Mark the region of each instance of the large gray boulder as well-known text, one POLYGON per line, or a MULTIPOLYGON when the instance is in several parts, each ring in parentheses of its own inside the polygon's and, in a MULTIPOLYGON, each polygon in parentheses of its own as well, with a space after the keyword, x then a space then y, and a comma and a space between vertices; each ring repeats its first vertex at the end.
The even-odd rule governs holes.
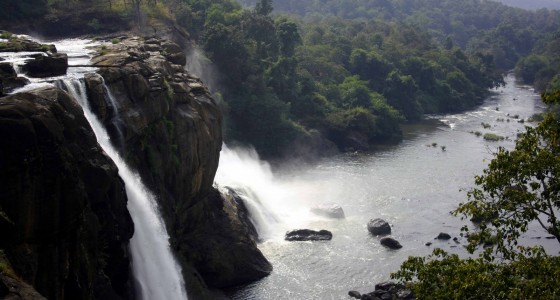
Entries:
POLYGON ((391 234, 391 228, 389 224, 389 223, 384 220, 377 218, 369 221, 367 225, 368 230, 371 234, 376 235, 387 235, 391 234))

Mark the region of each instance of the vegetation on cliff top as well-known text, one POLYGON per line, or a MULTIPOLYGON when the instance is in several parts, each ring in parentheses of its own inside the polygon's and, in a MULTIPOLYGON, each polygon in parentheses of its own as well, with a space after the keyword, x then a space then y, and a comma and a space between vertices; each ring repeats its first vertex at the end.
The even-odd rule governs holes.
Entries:
POLYGON ((501 76, 495 69, 492 57, 481 53, 469 54, 451 44, 444 47, 433 40, 428 33, 403 23, 383 21, 357 21, 330 17, 312 23, 282 16, 272 17, 272 1, 259 1, 253 8, 244 9, 234 1, 171 1, 178 23, 186 28, 201 44, 209 57, 223 74, 220 89, 228 106, 230 125, 227 138, 254 144, 261 154, 278 155, 295 141, 318 132, 343 149, 367 148, 367 144, 400 140, 399 121, 418 119, 422 114, 465 110, 473 106, 483 98, 488 89, 501 84, 501 76))
POLYGON ((501 72, 513 68, 522 56, 516 72, 528 82, 545 86, 560 68, 554 56, 554 44, 545 43, 544 38, 551 37, 560 23, 560 13, 544 10, 532 12, 507 7, 493 1, 444 1, 426 0, 407 3, 395 0, 353 1, 330 0, 322 3, 284 0, 273 2, 276 10, 301 16, 285 16, 273 14, 272 0, 240 1, 254 6, 245 9, 235 0, 129 0, 113 0, 99 3, 83 0, 26 0, 12 5, 17 12, 3 20, 22 20, 35 17, 38 11, 47 12, 45 19, 56 19, 72 12, 95 11, 84 26, 91 32, 104 32, 111 23, 104 20, 106 16, 118 17, 124 22, 140 22, 155 32, 160 21, 184 28, 202 48, 221 74, 212 89, 224 99, 227 123, 226 139, 254 145, 263 156, 277 156, 293 152, 298 142, 326 138, 342 149, 367 149, 369 144, 397 141, 401 138, 400 121, 419 119, 423 114, 461 111, 472 107, 481 101, 489 89, 502 84, 501 72))
MULTIPOLYGON (((469 200, 458 207, 453 213, 472 220, 481 221, 474 230, 466 226, 462 229, 469 242, 467 248, 471 254, 478 250, 480 254, 478 258, 461 259, 438 248, 429 257, 410 257, 392 277, 409 283, 419 298, 441 299, 486 298, 490 296, 497 299, 556 299, 560 293, 557 279, 560 274, 560 257, 547 254, 541 246, 531 247, 521 246, 520 237, 528 231, 530 224, 540 225, 542 229, 560 244, 560 221, 558 214, 560 207, 560 185, 558 181, 560 170, 560 121, 550 112, 536 128, 527 127, 525 132, 521 134, 514 149, 510 151, 499 147, 494 158, 482 175, 476 177, 475 183, 479 186, 468 192, 469 200), (480 244, 485 244, 486 248, 479 250, 480 244)), ((560 102, 560 91, 543 93, 544 101, 551 104, 560 102)))

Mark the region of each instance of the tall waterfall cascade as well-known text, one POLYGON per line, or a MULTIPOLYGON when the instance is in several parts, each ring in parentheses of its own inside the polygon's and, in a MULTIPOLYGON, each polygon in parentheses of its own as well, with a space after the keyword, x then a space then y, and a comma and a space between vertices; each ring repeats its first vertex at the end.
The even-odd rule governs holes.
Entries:
POLYGON ((132 255, 132 267, 137 295, 140 299, 187 299, 185 286, 180 267, 173 256, 168 242, 169 238, 163 221, 159 215, 155 197, 148 190, 142 182, 139 176, 131 170, 110 142, 108 133, 96 116, 91 112, 87 99, 84 80, 72 78, 58 80, 56 84, 73 96, 82 106, 84 113, 94 132, 101 147, 114 162, 119 170, 119 174, 125 183, 128 200, 128 208, 135 225, 135 231, 130 243, 130 248, 132 255))
MULTIPOLYGON (((71 68, 74 72, 60 78, 55 78, 55 85, 65 90, 76 99, 83 108, 84 114, 95 134, 98 142, 106 153, 114 162, 119 170, 119 174, 125 184, 128 201, 127 206, 134 223, 135 230, 129 246, 132 257, 132 272, 137 299, 145 300, 160 299, 188 299, 181 268, 172 254, 169 243, 169 237, 162 219, 158 212, 158 206, 155 197, 142 182, 141 178, 129 167, 111 142, 107 130, 91 110, 87 98, 86 87, 83 78, 83 73, 92 72, 91 68, 87 69, 71 68)), ((84 64, 84 60, 89 60, 89 53, 86 49, 87 43, 82 39, 78 42, 64 41, 56 44, 59 52, 68 52, 71 66, 73 57, 75 57, 74 63, 84 64)), ((104 86, 107 104, 115 111, 112 122, 118 122, 118 102, 108 88, 104 86)), ((119 132, 119 126, 115 126, 119 132)))

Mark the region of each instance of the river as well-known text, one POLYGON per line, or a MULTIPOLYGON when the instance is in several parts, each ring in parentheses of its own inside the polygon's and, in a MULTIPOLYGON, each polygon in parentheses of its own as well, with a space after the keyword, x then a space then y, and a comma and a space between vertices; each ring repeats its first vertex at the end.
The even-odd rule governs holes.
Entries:
MULTIPOLYGON (((349 299, 348 291, 372 292, 375 284, 389 279, 389 275, 409 256, 428 255, 436 246, 465 256, 464 240, 444 242, 433 239, 442 231, 459 238, 460 227, 468 222, 452 216, 449 212, 466 199, 466 190, 474 186, 474 176, 481 173, 492 157, 492 152, 499 146, 513 148, 516 134, 532 123, 519 123, 515 115, 524 120, 545 109, 539 96, 529 87, 516 84, 512 74, 505 77, 506 86, 493 91, 492 95, 480 106, 471 111, 455 115, 431 116, 425 121, 405 127, 405 138, 402 143, 365 154, 342 154, 307 167, 272 173, 266 163, 259 161, 255 155, 242 150, 224 148, 216 181, 224 185, 241 185, 245 182, 255 189, 265 215, 271 214, 257 226, 265 235, 259 247, 275 268, 271 275, 253 284, 228 291, 232 299, 349 299), (392 225, 392 236, 404 246, 399 250, 389 250, 380 245, 379 238, 371 236, 367 230, 367 222, 373 218, 383 218, 392 225), (333 239, 327 242, 283 242, 283 234, 288 230, 298 228, 325 229, 332 231, 333 239), (323 202, 335 202, 343 207, 347 218, 340 220, 331 220, 311 215, 308 209, 323 202), (470 132, 494 133, 508 138, 499 142, 487 141, 470 132), (238 170, 234 181, 228 174, 229 169, 238 170), (486 130, 481 123, 491 124, 486 130)), ((558 251, 554 241, 544 239, 547 235, 533 225, 523 240, 525 244, 544 243, 548 252, 558 251)))

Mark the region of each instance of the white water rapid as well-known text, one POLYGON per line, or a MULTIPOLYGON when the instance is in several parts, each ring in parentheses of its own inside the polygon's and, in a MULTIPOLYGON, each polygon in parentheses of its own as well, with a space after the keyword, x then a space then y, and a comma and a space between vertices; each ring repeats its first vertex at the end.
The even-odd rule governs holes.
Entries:
POLYGON ((130 243, 130 249, 132 253, 133 271, 137 293, 140 299, 148 300, 157 299, 187 299, 185 285, 181 273, 181 268, 175 260, 171 252, 168 241, 169 237, 167 233, 163 222, 157 211, 158 210, 155 198, 142 183, 140 177, 131 170, 111 144, 109 135, 98 119, 91 111, 86 97, 85 84, 79 79, 68 78, 60 80, 58 84, 76 99, 84 109, 84 113, 95 133, 98 142, 111 159, 115 162, 119 170, 119 174, 125 183, 128 200, 128 207, 135 226, 135 231, 130 243))
POLYGON ((223 145, 220 157, 220 162, 214 182, 220 187, 228 187, 234 189, 243 199, 245 206, 249 210, 251 219, 257 230, 260 240, 265 241, 271 240, 278 241, 283 240, 286 231, 301 228, 306 228, 316 226, 322 223, 325 219, 310 212, 310 208, 322 203, 330 203, 338 197, 338 193, 332 193, 334 185, 330 187, 322 187, 312 181, 300 181, 291 176, 285 178, 278 174, 273 174, 270 166, 267 162, 260 160, 257 154, 253 149, 233 148, 223 145))

